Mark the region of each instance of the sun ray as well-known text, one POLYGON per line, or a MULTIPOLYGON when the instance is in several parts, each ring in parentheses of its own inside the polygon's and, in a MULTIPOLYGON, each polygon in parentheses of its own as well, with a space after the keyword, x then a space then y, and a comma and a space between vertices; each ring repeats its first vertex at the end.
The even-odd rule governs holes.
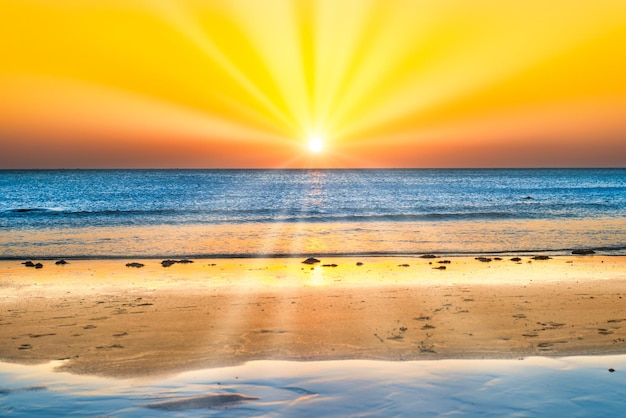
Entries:
POLYGON ((211 39, 211 31, 204 28, 197 18, 198 10, 192 11, 184 7, 182 3, 168 2, 149 2, 150 7, 175 29, 182 33, 230 75, 235 82, 242 88, 271 115, 270 120, 275 120, 282 124, 292 132, 297 128, 294 123, 274 102, 268 98, 266 93, 260 89, 258 84, 245 73, 243 68, 239 67, 229 59, 228 54, 211 39))
MULTIPOLYGON (((571 20, 570 30, 559 32, 553 27, 551 15, 533 19, 534 26, 532 34, 528 34, 527 28, 518 26, 507 29, 507 22, 493 21, 488 23, 503 29, 503 36, 498 38, 488 37, 492 31, 471 31, 479 35, 467 36, 438 59, 427 58, 428 66, 423 68, 413 62, 403 63, 403 58, 414 56, 419 52, 419 45, 404 44, 405 50, 398 50, 395 54, 386 48, 390 74, 385 83, 374 83, 367 93, 378 100, 361 100, 347 111, 340 125, 343 129, 336 132, 337 136, 343 138, 360 138, 364 136, 375 136, 377 132, 390 133, 396 120, 411 118, 410 129, 414 130, 421 113, 446 104, 488 88, 527 70, 561 52, 572 48, 598 33, 606 30, 616 23, 611 18, 598 20, 571 20), (499 57, 491 66, 475 66, 473 62, 482 63, 489 61, 490 57, 499 57), (522 47, 530 41, 537 45, 521 54, 522 47), (406 54, 407 49, 413 53, 406 54)), ((518 18, 513 10, 508 16, 512 19, 518 18)))
POLYGON ((303 126, 308 115, 308 96, 305 78, 305 68, 302 58, 302 49, 297 36, 298 28, 292 16, 291 10, 284 3, 272 2, 264 3, 236 2, 228 2, 228 9, 236 16, 241 28, 260 55, 271 79, 276 86, 278 94, 283 105, 282 110, 290 120, 291 135, 297 136, 303 130, 303 126), (266 17, 258 20, 260 14, 266 17))
MULTIPOLYGON (((624 62, 618 52, 626 40, 624 2, 601 0, 591 5, 587 2, 562 0, 548 5, 538 0, 513 3, 494 0, 431 2, 408 0, 313 0, 223 1, 183 0, 179 1, 115 0, 108 2, 30 2, 3 0, 3 12, 0 18, 0 39, 5 39, 0 84, 10 86, 12 76, 70 79, 120 91, 133 91, 142 96, 207 115, 207 127, 215 126, 215 134, 206 136, 207 145, 243 141, 243 136, 256 145, 244 154, 234 146, 223 148, 231 167, 264 160, 248 154, 266 155, 265 167, 297 157, 312 133, 323 133, 325 149, 337 148, 365 155, 366 159, 385 154, 391 166, 395 157, 404 162, 405 153, 387 153, 388 147, 419 149, 430 131, 451 133, 440 150, 464 143, 461 126, 475 126, 468 137, 495 136, 505 121, 518 121, 517 114, 524 114, 529 120, 523 124, 515 122, 501 143, 519 145, 517 129, 536 139, 541 136, 540 124, 566 133, 573 113, 588 121, 587 136, 605 129, 604 108, 624 107, 624 62), (569 114, 570 102, 588 102, 569 114), (526 110, 532 106, 551 115, 526 110), (378 146, 357 146, 377 142, 378 146)), ((47 105, 34 108, 43 119, 49 114, 61 114, 52 137, 73 129, 74 103, 62 100, 53 83, 38 90, 26 89, 33 100, 47 105)), ((31 132, 28 112, 19 115, 19 124, 12 118, 24 95, 4 89, 0 107, 0 133, 11 131, 31 132)), ((94 95, 82 111, 93 121, 110 102, 103 96, 94 95)), ((141 126, 119 133, 137 146, 141 126)), ((319 154, 315 164, 332 165, 333 152, 319 154)), ((194 138, 176 137, 180 147, 196 147, 194 138)), ((626 126, 611 121, 612 137, 624 132, 626 126)), ((27 155, 28 145, 15 144, 15 152, 27 155)), ((93 137, 100 136, 99 123, 93 123, 93 137)), ((555 136, 551 146, 556 150, 563 139, 555 136)), ((146 115, 136 117, 138 126, 146 122, 146 115)), ((305 166, 311 158, 299 158, 305 166)))
POLYGON ((364 15, 357 30, 359 30, 358 42, 350 51, 346 51, 346 55, 349 59, 349 63, 343 75, 338 89, 331 94, 334 99, 330 124, 333 129, 338 129, 353 121, 348 116, 355 108, 367 103, 372 91, 378 88, 384 88, 388 80, 387 73, 397 65, 398 56, 408 53, 405 42, 399 43, 398 39, 411 39, 411 32, 418 28, 422 31, 430 25, 418 17, 427 15, 426 10, 421 10, 420 14, 412 13, 412 9, 398 11, 393 6, 382 9, 375 7, 375 3, 370 3, 370 8, 364 7, 364 15), (395 13, 399 15, 400 20, 394 20, 395 13), (408 21, 402 19, 409 17, 408 21))

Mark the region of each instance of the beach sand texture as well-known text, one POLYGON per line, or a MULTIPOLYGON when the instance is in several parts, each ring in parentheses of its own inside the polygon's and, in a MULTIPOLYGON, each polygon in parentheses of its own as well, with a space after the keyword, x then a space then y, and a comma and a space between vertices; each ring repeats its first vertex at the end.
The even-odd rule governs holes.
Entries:
POLYGON ((534 355, 549 356, 626 353, 626 256, 564 256, 538 261, 524 255, 519 263, 502 256, 502 260, 483 262, 470 257, 438 258, 333 258, 314 265, 301 264, 301 259, 258 259, 196 260, 192 263, 162 267, 159 260, 72 260, 63 267, 46 260, 42 269, 27 268, 18 261, 0 261, 0 360, 28 364, 68 358, 62 369, 75 373, 122 377, 173 374, 181 371, 238 364, 252 360, 320 360, 343 359, 407 360, 454 358, 514 358, 534 355), (145 263, 143 268, 125 267, 131 261, 145 263))

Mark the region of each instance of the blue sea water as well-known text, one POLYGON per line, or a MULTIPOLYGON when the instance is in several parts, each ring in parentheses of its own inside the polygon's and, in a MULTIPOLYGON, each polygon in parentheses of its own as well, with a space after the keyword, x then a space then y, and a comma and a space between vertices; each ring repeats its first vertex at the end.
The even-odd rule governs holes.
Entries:
POLYGON ((273 255, 318 251, 335 254, 436 252, 461 253, 478 252, 557 251, 583 246, 618 252, 626 249, 626 169, 494 169, 408 170, 0 170, 0 257, 109 256, 157 256, 175 253, 190 255, 273 255), (303 240, 294 230, 306 237, 326 237, 325 243, 317 248, 306 244, 290 246, 279 237, 273 238, 277 245, 257 245, 262 239, 283 228, 282 235, 293 241, 303 240), (371 237, 378 231, 386 245, 379 244, 371 237), (355 248, 347 247, 341 238, 348 235, 355 248), (226 243, 219 251, 210 241, 226 243), (438 238, 432 239, 435 226, 438 238))

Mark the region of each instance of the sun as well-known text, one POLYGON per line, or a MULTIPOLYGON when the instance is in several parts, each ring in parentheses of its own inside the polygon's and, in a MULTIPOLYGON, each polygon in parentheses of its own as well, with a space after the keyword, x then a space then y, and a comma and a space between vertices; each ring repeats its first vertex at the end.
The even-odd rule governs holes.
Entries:
POLYGON ((309 137, 308 147, 309 146, 310 151, 314 153, 318 153, 322 151, 324 144, 322 138, 316 135, 309 137))

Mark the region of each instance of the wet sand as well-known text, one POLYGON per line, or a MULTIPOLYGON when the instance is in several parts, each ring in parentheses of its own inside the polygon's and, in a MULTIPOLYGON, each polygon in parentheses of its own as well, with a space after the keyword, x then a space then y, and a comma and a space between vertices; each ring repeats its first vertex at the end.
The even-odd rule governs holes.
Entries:
POLYGON ((192 263, 162 267, 159 260, 70 260, 66 266, 56 266, 53 261, 32 260, 44 264, 42 269, 29 268, 16 261, 0 261, 0 361, 30 364, 65 359, 62 369, 76 373, 120 377, 132 377, 167 374, 196 369, 239 364, 252 360, 323 360, 342 359, 419 360, 453 358, 503 358, 626 353, 626 256, 563 256, 539 261, 523 255, 520 263, 508 259, 486 262, 464 257, 430 259, 412 258, 348 258, 322 259, 322 264, 306 265, 299 259, 196 260, 192 263), (125 267, 129 262, 143 262, 143 268, 125 267))

